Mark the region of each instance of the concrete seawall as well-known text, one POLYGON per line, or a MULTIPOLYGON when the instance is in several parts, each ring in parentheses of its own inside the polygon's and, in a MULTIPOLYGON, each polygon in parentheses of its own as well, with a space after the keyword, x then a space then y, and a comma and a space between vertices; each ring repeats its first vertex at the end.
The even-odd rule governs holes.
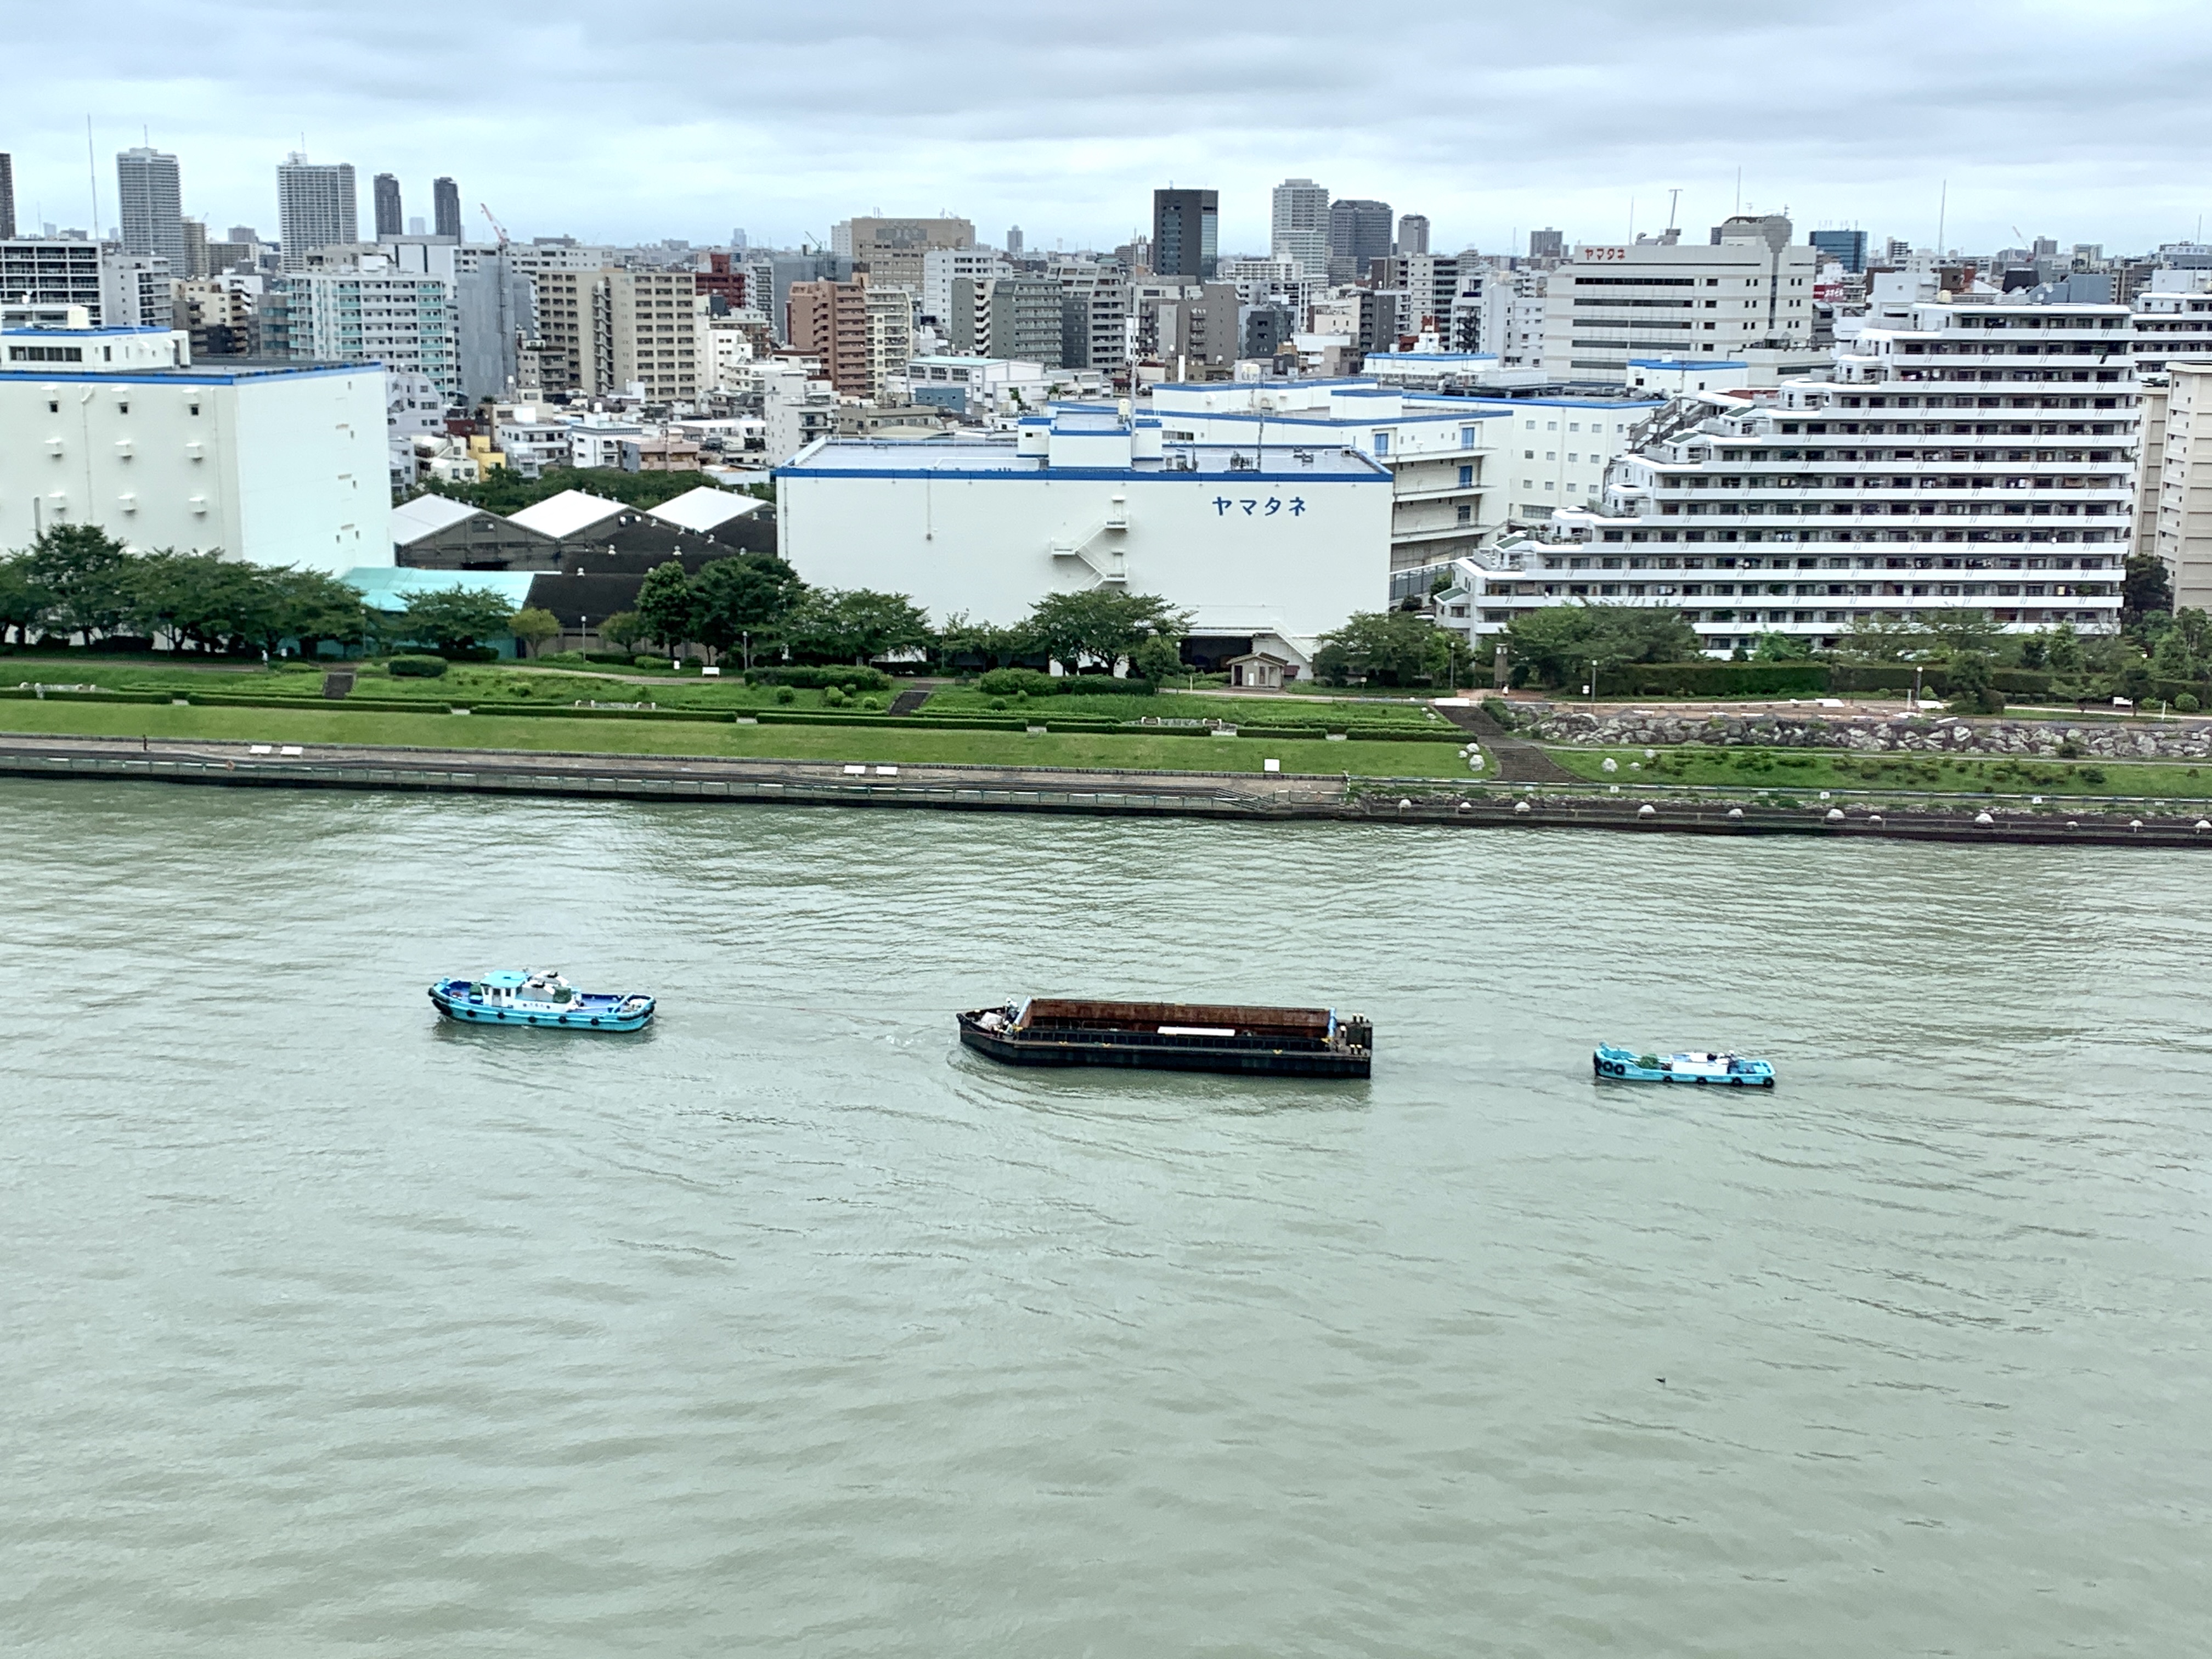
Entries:
POLYGON ((472 750, 318 746, 294 757, 234 744, 144 744, 129 740, 0 734, 0 776, 149 781, 207 786, 750 805, 795 805, 1200 818, 1243 822, 1311 821, 1736 836, 1808 835, 1858 839, 2212 848, 2212 827, 2197 811, 2157 813, 2093 803, 2028 810, 1995 804, 1796 807, 1721 800, 1642 799, 1566 791, 1544 794, 1422 780, 1274 775, 1126 772, 902 764, 896 769, 810 763, 472 750))

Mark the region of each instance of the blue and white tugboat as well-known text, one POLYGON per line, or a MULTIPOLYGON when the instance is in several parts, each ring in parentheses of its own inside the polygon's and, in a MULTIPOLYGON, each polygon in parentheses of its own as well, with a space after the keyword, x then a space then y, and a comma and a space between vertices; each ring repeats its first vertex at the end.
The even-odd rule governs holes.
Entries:
POLYGON ((590 994, 578 992, 556 970, 489 972, 477 978, 446 978, 433 983, 427 994, 446 1017, 464 1022, 606 1031, 636 1031, 651 1021, 657 1006, 653 997, 639 994, 590 994))
POLYGON ((1662 1054, 1644 1053, 1612 1044, 1600 1044, 1594 1053, 1594 1070, 1600 1079, 1705 1086, 1773 1088, 1775 1081, 1774 1068, 1769 1061, 1725 1053, 1697 1052, 1662 1054))

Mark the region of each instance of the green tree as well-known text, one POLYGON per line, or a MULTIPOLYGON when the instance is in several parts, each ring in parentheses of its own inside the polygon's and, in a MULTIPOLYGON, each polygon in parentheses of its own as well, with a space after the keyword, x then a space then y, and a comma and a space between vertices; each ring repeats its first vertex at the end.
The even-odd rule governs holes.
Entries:
POLYGON ((1548 607, 1520 614, 1509 625, 1506 640, 1517 680, 1555 687, 1587 683, 1591 662, 1598 663, 1600 671, 1626 664, 1674 662, 1697 659, 1703 648, 1695 632, 1675 611, 1639 607, 1576 605, 1548 607))
POLYGON ((2170 627, 2163 634, 2151 656, 2152 672, 2158 679, 2181 681, 2192 680, 2198 677, 2200 671, 2181 630, 2177 627, 2170 627))
POLYGON ((11 631, 22 644, 30 644, 33 634, 39 631, 53 600, 51 594, 34 579, 27 558, 20 555, 0 559, 0 643, 4 643, 11 631))
POLYGON ((1755 661, 1774 663, 1810 660, 1814 653, 1810 642, 1802 637, 1775 632, 1759 635, 1753 657, 1755 661))
POLYGON ((527 606, 517 611, 510 623, 510 630, 518 642, 531 655, 546 641, 557 636, 562 630, 562 624, 555 613, 539 607, 527 606))
POLYGON ((1982 653, 1962 653, 1950 658, 1946 669, 1948 690, 1948 708, 1954 713, 1993 714, 2002 711, 2005 701, 1993 684, 1991 657, 1982 653))
POLYGON ((600 623, 598 632, 602 641, 617 650, 628 651, 652 636, 649 625, 633 611, 612 613, 600 623))
POLYGON ((807 589, 789 565, 773 554, 749 554, 708 562, 694 580, 695 626, 698 641, 721 652, 744 647, 745 667, 750 668, 751 651, 777 636, 807 589))
POLYGON ((823 663, 866 663, 873 659, 927 644, 932 638, 927 616, 905 596, 862 589, 809 591, 786 625, 786 642, 794 655, 823 663))
POLYGON ((2056 673, 2077 673, 2084 665, 2080 640, 2070 626, 2061 623, 2050 628, 2044 635, 2046 659, 2051 669, 2056 673))
POLYGON ((1406 686, 1437 673, 1444 664, 1440 653, 1449 643, 1438 637, 1443 632, 1425 615, 1395 611, 1353 614, 1338 629, 1324 635, 1315 661, 1317 674, 1339 683, 1350 679, 1374 680, 1394 686, 1406 686))
POLYGON ((402 623, 407 639, 432 642, 441 653, 466 649, 511 632, 515 610, 502 595, 491 589, 456 586, 409 594, 402 623))
POLYGON ((1072 673, 1087 659, 1111 670, 1150 637, 1158 635, 1178 641, 1188 632, 1188 616, 1158 595, 1121 593, 1104 587, 1049 594, 1034 603, 1024 627, 1035 649, 1060 662, 1072 673))
POLYGON ((980 657, 986 670, 1009 665, 1036 649, 1027 629, 1018 624, 1009 627, 971 620, 964 612, 953 614, 936 630, 934 646, 940 672, 955 672, 963 657, 980 657))
POLYGON ((2174 604, 2170 574, 2163 561, 2154 555, 2142 554, 2127 556, 2121 586, 2122 604, 2119 618, 2124 630, 2139 631, 2153 614, 2172 612, 2174 604))
POLYGON ((132 560, 125 544, 94 525, 62 524, 47 526, 22 556, 28 582, 50 597, 41 623, 47 631, 91 637, 115 631, 128 614, 127 574, 132 560))
POLYGON ((1856 618, 1840 642, 1838 654, 1847 660, 1872 663, 1902 662, 1931 649, 1930 635, 1918 623, 1863 616, 1856 618))
POLYGON ((681 562, 671 559, 649 571, 640 587, 635 611, 649 630, 649 638, 671 649, 697 637, 697 594, 681 562))
POLYGON ((2006 637, 2001 626, 1996 623, 1986 611, 1966 610, 1942 614, 1923 627, 1932 649, 1948 659, 1964 654, 1978 654, 1993 658, 2004 647, 2006 637))
POLYGON ((1130 667, 1133 673, 1156 684, 1188 672, 1182 659, 1180 640, 1165 634, 1153 633, 1141 641, 1129 654, 1130 667))

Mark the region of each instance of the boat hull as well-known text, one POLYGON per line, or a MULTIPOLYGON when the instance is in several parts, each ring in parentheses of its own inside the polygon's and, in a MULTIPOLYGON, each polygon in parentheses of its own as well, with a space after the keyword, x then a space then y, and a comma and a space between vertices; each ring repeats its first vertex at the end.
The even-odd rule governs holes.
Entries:
POLYGON ((1370 1050, 1340 1047, 1291 1048, 1273 1045, 1261 1038, 1221 1038, 1102 1030, 1042 1035, 989 1030, 981 1026, 972 1013, 960 1016, 959 1034, 963 1044, 994 1060, 1012 1065, 1063 1067, 1090 1066, 1349 1079, 1370 1078, 1372 1058, 1370 1050))
POLYGON ((1709 1088, 1774 1088, 1776 1077, 1771 1062, 1734 1056, 1650 1056, 1608 1045, 1595 1049, 1593 1058, 1594 1074, 1601 1080, 1709 1088), (1672 1062, 1692 1061, 1707 1059, 1711 1064, 1682 1066, 1679 1070, 1672 1062), (1641 1062, 1654 1057, 1663 1062, 1656 1067, 1641 1062))
POLYGON ((439 986, 429 988, 428 997, 442 1016, 458 1022, 507 1027, 527 1027, 591 1032, 633 1032, 644 1029, 653 1019, 657 1006, 653 998, 608 999, 612 1006, 580 1008, 568 1012, 483 1006, 439 986))

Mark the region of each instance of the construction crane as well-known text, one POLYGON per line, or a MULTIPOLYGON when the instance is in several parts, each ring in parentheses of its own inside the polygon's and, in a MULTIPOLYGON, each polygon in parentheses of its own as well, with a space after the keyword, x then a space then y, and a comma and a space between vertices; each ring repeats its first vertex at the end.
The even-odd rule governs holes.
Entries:
POLYGON ((479 205, 480 210, 496 233, 498 246, 504 248, 509 244, 510 239, 504 228, 493 215, 488 205, 480 202, 479 205))

